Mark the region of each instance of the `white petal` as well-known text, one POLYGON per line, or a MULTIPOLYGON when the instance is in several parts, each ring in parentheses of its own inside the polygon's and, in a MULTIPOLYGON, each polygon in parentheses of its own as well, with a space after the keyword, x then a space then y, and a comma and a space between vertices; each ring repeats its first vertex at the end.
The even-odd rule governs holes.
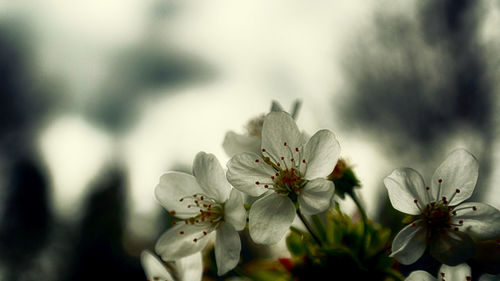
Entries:
POLYGON ((288 197, 280 196, 275 193, 271 193, 253 203, 249 213, 249 229, 250 235, 253 241, 260 244, 274 244, 280 241, 292 223, 295 217, 295 207, 292 201, 288 197))
MULTIPOLYGON (((180 281, 200 281, 202 278, 203 271, 202 256, 200 251, 194 254, 180 259, 175 262, 175 264, 179 277, 180 281)), ((153 278, 148 280, 154 280, 153 278)))
POLYGON ((217 267, 219 276, 224 274, 235 267, 238 264, 240 257, 241 244, 239 235, 238 234, 231 225, 227 223, 223 223, 217 230, 216 236, 215 249, 215 254, 217 267))
POLYGON ((232 157, 227 164, 228 170, 226 175, 228 180, 234 187, 243 192, 252 196, 259 196, 267 191, 264 187, 265 184, 269 183, 269 185, 273 184, 271 177, 276 173, 272 167, 265 163, 261 157, 252 153, 242 153, 232 157))
POLYGON ((163 207, 170 211, 175 211, 175 216, 182 218, 188 218, 198 214, 193 208, 187 208, 187 204, 179 201, 181 198, 194 195, 202 192, 202 190, 193 176, 185 173, 177 172, 169 172, 161 176, 159 184, 155 187, 155 194, 157 199, 163 207))
POLYGON ((418 220, 414 222, 418 225, 414 226, 411 224, 402 229, 395 237, 392 246, 392 252, 391 257, 395 257, 400 263, 407 265, 411 264, 418 260, 421 257, 425 250, 426 246, 425 238, 426 236, 425 230, 419 225, 422 221, 418 220))
POLYGON ((433 233, 428 243, 428 251, 430 255, 441 263, 453 266, 460 264, 468 260, 474 255, 475 251, 474 243, 468 235, 462 232, 451 230, 433 233))
POLYGON ((161 280, 174 281, 173 277, 167 269, 163 262, 157 258, 154 254, 147 250, 141 252, 141 263, 146 275, 147 280, 161 280))
POLYGON ((496 238, 500 236, 500 211, 493 207, 487 204, 475 202, 467 202, 455 207, 454 210, 457 215, 453 217, 453 223, 457 224, 461 221, 463 222, 463 226, 458 228, 463 231, 471 236, 480 240, 496 238))
POLYGON ((180 223, 166 231, 158 240, 155 246, 156 253, 160 255, 163 260, 167 261, 176 260, 193 254, 203 249, 209 240, 208 237, 203 235, 203 231, 208 231, 208 226, 199 224, 193 225, 189 224, 180 223), (197 242, 193 241, 197 238, 197 242))
POLYGON ((235 230, 240 231, 245 227, 246 223, 247 214, 243 202, 243 198, 241 192, 235 189, 232 189, 229 199, 226 202, 224 206, 224 220, 233 226, 235 230))
POLYGON ((440 269, 438 274, 438 278, 442 277, 446 280, 448 280, 455 281, 453 280, 462 281, 467 281, 466 277, 471 277, 471 269, 466 263, 462 263, 456 266, 449 266, 445 264, 442 265, 440 269))
POLYGON ((448 157, 444 161, 436 170, 432 178, 431 189, 435 198, 440 199, 444 196, 449 200, 451 196, 455 196, 450 200, 449 205, 454 206, 469 198, 472 194, 476 184, 478 176, 478 162, 474 156, 467 151, 462 149, 457 149, 450 153, 448 157), (440 179, 443 182, 439 183, 440 179), (459 193, 456 192, 458 188, 459 193))
POLYGON ((325 179, 318 178, 307 183, 298 197, 299 204, 301 211, 305 214, 311 215, 319 213, 325 211, 330 205, 331 199, 333 195, 334 191, 334 186, 333 182, 325 179))
POLYGON ((304 154, 303 156, 306 161, 306 165, 307 169, 305 175, 306 179, 326 178, 334 169, 340 155, 340 146, 334 134, 328 130, 320 130, 311 137, 304 147, 304 154))
POLYGON ((223 148, 227 155, 231 157, 237 154, 245 152, 251 152, 259 154, 261 150, 261 138, 254 136, 245 135, 237 134, 231 130, 230 132, 226 133, 223 143, 223 148))
POLYGON ((437 281, 437 279, 435 278, 427 272, 422 270, 417 270, 419 271, 414 271, 404 280, 407 281, 437 281))
POLYGON ((222 202, 226 201, 229 196, 230 191, 231 187, 227 181, 224 170, 217 159, 213 154, 208 154, 204 152, 199 152, 196 156, 193 163, 193 173, 198 183, 202 188, 204 190, 204 194, 214 199, 218 202, 222 202))
MULTIPOLYGON (((271 112, 265 117, 262 132, 262 141, 261 148, 274 157, 274 161, 282 161, 278 158, 284 156, 288 162, 293 156, 292 152, 297 148, 302 147, 303 143, 301 142, 302 138, 295 122, 289 114, 284 112, 271 112)), ((264 156, 268 156, 265 152, 264 156)))
POLYGON ((421 175, 416 170, 409 168, 395 169, 389 176, 384 179, 384 183, 388 191, 389 198, 393 207, 401 212, 413 215, 417 215, 421 212, 418 206, 421 208, 425 207, 429 202, 429 195, 421 175), (416 204, 414 200, 418 200, 416 204))

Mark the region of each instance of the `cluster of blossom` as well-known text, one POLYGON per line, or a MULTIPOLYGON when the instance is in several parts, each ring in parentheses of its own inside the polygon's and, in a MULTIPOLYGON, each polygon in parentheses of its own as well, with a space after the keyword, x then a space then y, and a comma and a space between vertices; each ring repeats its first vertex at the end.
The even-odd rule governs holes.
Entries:
MULTIPOLYGON (((153 253, 146 251, 142 254, 142 263, 149 280, 200 280, 202 273, 201 252, 215 234, 214 249, 218 275, 223 275, 236 267, 240 259, 241 244, 238 232, 248 227, 251 239, 258 244, 275 244, 281 240, 297 215, 305 222, 304 216, 318 214, 332 207, 335 188, 333 181, 328 178, 339 160, 341 146, 330 130, 320 130, 309 138, 299 130, 292 116, 279 108, 251 122, 248 135, 244 136, 229 132, 223 145, 232 156, 225 171, 214 155, 203 152, 198 153, 193 162, 193 173, 169 172, 161 176, 160 181, 155 190, 156 199, 177 220, 157 241, 155 251, 165 263, 160 261, 153 253), (245 207, 242 193, 257 198, 248 211, 245 207)), ((444 280, 446 276, 464 276, 460 278, 453 277, 447 280, 470 280, 470 269, 464 262, 474 254, 473 239, 492 239, 500 236, 500 212, 491 206, 481 203, 461 203, 472 195, 478 176, 478 163, 470 153, 464 150, 455 150, 437 169, 429 186, 425 185, 421 175, 411 168, 396 169, 384 180, 393 208, 411 215, 411 222, 396 235, 392 244, 392 256, 404 265, 418 261, 428 246, 430 254, 443 264, 437 280, 444 280)), ((436 280, 425 271, 416 271, 405 280, 436 280)))

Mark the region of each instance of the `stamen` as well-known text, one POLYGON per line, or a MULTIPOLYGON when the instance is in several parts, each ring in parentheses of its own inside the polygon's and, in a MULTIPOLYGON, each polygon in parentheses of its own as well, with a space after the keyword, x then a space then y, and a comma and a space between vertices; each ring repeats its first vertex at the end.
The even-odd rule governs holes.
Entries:
POLYGON ((426 191, 426 196, 427 202, 430 202, 431 200, 430 194, 429 193, 430 187, 428 186, 425 187, 426 191))
POLYGON ((422 212, 422 208, 421 207, 418 203, 419 201, 416 199, 414 199, 414 202, 419 210, 422 212))
POLYGON ((456 189, 455 193, 453 193, 448 202, 452 202, 453 198, 457 195, 456 194, 460 193, 460 190, 458 189, 456 189))
POLYGON ((441 185, 443 181, 442 179, 438 179, 438 188, 437 197, 435 198, 439 198, 441 194, 441 185))

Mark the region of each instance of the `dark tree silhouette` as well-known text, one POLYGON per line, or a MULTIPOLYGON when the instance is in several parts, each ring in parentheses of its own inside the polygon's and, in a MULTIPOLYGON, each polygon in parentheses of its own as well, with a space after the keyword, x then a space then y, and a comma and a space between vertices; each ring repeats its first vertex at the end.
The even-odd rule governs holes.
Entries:
POLYGON ((121 168, 115 167, 104 171, 102 176, 96 183, 87 203, 75 243, 73 260, 69 264, 67 275, 62 280, 74 281, 83 280, 144 280, 144 275, 138 258, 129 256, 124 249, 124 230, 127 206, 125 183, 125 176, 121 168))

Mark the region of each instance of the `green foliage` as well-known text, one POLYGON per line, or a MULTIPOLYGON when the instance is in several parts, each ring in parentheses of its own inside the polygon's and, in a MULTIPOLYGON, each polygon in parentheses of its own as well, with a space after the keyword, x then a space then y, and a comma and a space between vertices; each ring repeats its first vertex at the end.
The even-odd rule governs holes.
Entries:
POLYGON ((402 276, 393 268, 393 259, 389 257, 390 241, 390 230, 371 223, 367 224, 365 238, 363 232, 364 225, 362 221, 354 221, 338 209, 332 209, 322 218, 313 216, 312 220, 316 228, 316 232, 323 241, 322 246, 315 243, 310 234, 304 231, 294 228, 287 238, 287 245, 292 257, 293 265, 291 272, 296 280, 313 280, 325 276, 329 276, 345 280, 403 280, 402 276))

